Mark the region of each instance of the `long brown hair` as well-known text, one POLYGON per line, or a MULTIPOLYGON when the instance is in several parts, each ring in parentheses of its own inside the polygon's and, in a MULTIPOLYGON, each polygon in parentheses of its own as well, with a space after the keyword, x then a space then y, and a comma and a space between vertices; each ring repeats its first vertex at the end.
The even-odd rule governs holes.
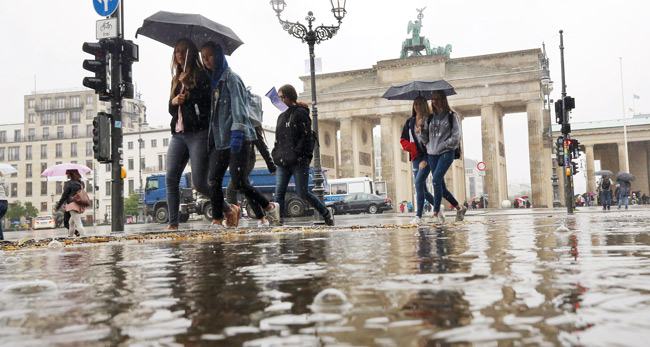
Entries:
POLYGON ((81 179, 81 174, 75 169, 71 169, 66 171, 67 172, 65 173, 70 175, 70 180, 76 181, 80 181, 81 179))
POLYGON ((429 115, 432 111, 427 102, 426 98, 422 96, 417 96, 414 100, 412 108, 412 116, 415 117, 417 116, 416 107, 422 104, 426 109, 426 113, 425 117, 429 115))
POLYGON ((178 40, 174 47, 174 50, 172 54, 171 70, 172 76, 172 83, 170 95, 171 99, 175 97, 175 91, 178 86, 180 74, 183 72, 183 66, 176 61, 176 50, 180 49, 187 52, 186 61, 186 70, 189 75, 189 83, 188 87, 191 88, 195 87, 196 83, 197 75, 202 69, 202 63, 198 53, 198 50, 195 44, 189 39, 184 38, 178 40))
POLYGON ((438 94, 441 98, 442 106, 442 110, 446 112, 454 112, 454 111, 449 105, 446 94, 442 91, 434 91, 431 96, 431 108, 433 111, 437 111, 434 106, 433 101, 433 97, 438 94))
POLYGON ((291 102, 309 109, 309 105, 306 103, 297 101, 297 92, 293 86, 289 84, 288 84, 281 86, 278 91, 279 94, 280 90, 282 92, 284 97, 290 100, 291 102))

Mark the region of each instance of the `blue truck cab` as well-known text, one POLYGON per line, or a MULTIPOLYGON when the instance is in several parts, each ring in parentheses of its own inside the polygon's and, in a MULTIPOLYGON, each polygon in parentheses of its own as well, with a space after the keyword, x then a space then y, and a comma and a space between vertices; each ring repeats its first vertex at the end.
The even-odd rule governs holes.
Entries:
MULTIPOLYGON (((168 219, 168 207, 166 185, 166 178, 165 174, 155 174, 148 177, 145 188, 144 197, 145 212, 147 216, 152 216, 155 221, 159 223, 165 223, 168 219)), ((205 201, 205 199, 197 201, 191 187, 190 173, 183 173, 179 185, 181 192, 181 204, 179 210, 179 218, 180 222, 184 222, 188 220, 191 213, 195 213, 202 214, 205 201)))

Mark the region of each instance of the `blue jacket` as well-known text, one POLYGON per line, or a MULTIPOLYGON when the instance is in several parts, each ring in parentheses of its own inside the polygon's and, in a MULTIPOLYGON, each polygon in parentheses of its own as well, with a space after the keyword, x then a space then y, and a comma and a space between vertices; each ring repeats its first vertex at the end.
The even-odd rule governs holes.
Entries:
POLYGON ((242 131, 245 134, 244 141, 255 141, 257 137, 248 115, 249 113, 246 95, 247 91, 239 75, 235 74, 229 66, 222 74, 217 83, 212 83, 218 87, 213 90, 209 135, 213 135, 215 149, 222 150, 230 148, 230 143, 231 131, 236 130, 242 131))

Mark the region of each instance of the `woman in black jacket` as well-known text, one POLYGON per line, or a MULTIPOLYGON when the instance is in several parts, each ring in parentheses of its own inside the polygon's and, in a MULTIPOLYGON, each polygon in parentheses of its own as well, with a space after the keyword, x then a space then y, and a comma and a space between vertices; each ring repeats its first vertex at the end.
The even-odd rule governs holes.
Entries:
POLYGON ((314 195, 308 189, 309 166, 313 156, 313 142, 309 110, 306 104, 297 102, 297 93, 294 87, 290 85, 284 85, 279 89, 278 94, 280 98, 289 108, 278 117, 276 128, 276 137, 272 155, 274 161, 277 166, 275 200, 280 206, 280 221, 283 222, 285 206, 284 200, 288 184, 293 174, 297 192, 300 198, 309 202, 323 217, 327 225, 334 225, 333 217, 325 205, 314 195))
POLYGON ((169 220, 167 230, 178 230, 180 194, 179 185, 181 176, 189 160, 191 159, 192 184, 199 193, 209 196, 208 182, 207 178, 209 157, 208 148, 208 131, 210 115, 211 96, 212 90, 209 77, 202 66, 197 47, 189 39, 181 39, 175 45, 172 60, 172 80, 169 104, 169 112, 172 118, 170 123, 172 136, 168 149, 166 174, 169 220))
POLYGON ((74 197, 80 189, 84 189, 84 184, 81 180, 81 176, 76 169, 66 170, 66 175, 68 179, 65 183, 63 192, 61 197, 55 208, 55 212, 59 210, 63 204, 66 204, 66 211, 70 213, 70 218, 68 232, 68 237, 72 237, 75 233, 75 229, 81 237, 86 235, 86 231, 81 221, 81 216, 85 211, 85 207, 77 205, 74 201, 74 197))

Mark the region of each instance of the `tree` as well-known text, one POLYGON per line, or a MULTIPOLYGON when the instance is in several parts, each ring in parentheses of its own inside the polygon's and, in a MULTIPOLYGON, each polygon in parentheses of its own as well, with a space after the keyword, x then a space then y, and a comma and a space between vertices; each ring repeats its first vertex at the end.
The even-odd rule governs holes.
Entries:
POLYGON ((125 215, 137 215, 138 213, 138 204, 140 197, 140 195, 136 194, 131 194, 126 200, 125 198, 124 207, 124 211, 125 215))
POLYGON ((26 210, 25 208, 20 201, 17 200, 12 203, 9 204, 7 212, 5 216, 9 221, 19 221, 21 217, 26 216, 26 210))
POLYGON ((30 202, 26 202, 25 205, 25 217, 31 219, 32 219, 38 216, 39 214, 39 212, 37 208, 33 206, 34 205, 30 202))

